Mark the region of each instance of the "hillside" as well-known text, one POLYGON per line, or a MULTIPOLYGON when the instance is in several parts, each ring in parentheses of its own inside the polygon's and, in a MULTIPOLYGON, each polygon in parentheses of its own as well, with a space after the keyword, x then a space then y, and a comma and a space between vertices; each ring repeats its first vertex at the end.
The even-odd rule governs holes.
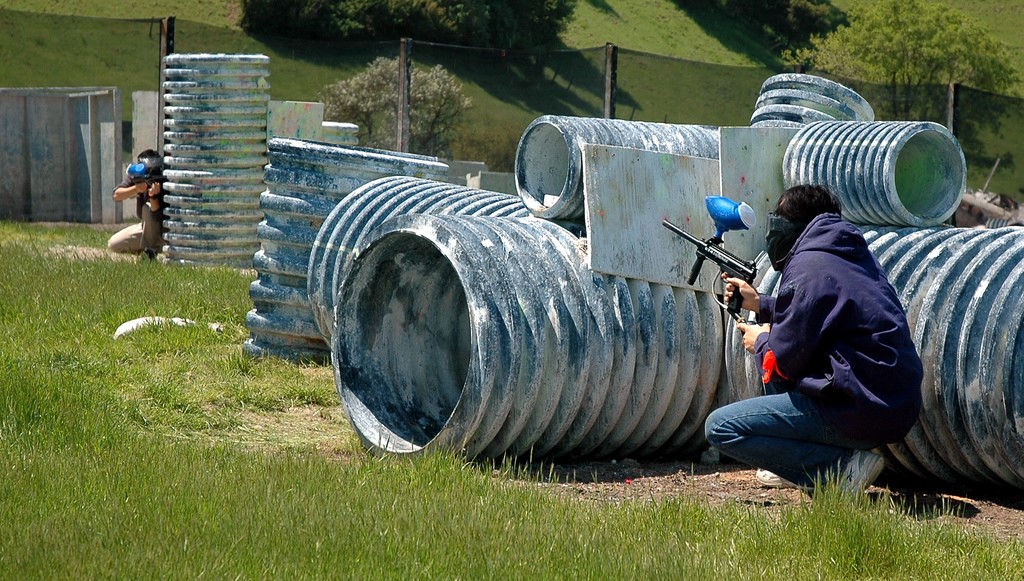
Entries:
MULTIPOLYGON (((583 48, 601 46, 609 42, 631 50, 717 64, 746 66, 753 65, 772 65, 776 59, 763 47, 757 45, 746 32, 731 25, 722 16, 699 6, 688 8, 683 0, 578 0, 576 14, 561 39, 567 48, 583 48)), ((127 0, 0 0, 0 9, 63 15, 138 19, 173 15, 178 18, 219 28, 237 29, 239 10, 237 0, 151 0, 143 4, 127 0)), ((1024 36, 1020 32, 1024 24, 1024 0, 932 0, 966 12, 983 24, 995 37, 1013 49, 1019 69, 1024 70, 1024 36)), ((852 7, 869 4, 874 0, 832 0, 832 4, 847 13, 852 7)))
MULTIPOLYGON (((469 125, 454 154, 463 158, 486 160, 494 169, 507 171, 519 136, 530 122, 541 114, 601 116, 603 84, 603 45, 610 41, 620 47, 616 117, 623 119, 716 125, 746 125, 763 79, 784 69, 773 55, 750 40, 756 37, 719 12, 682 7, 680 0, 579 0, 574 20, 562 36, 566 47, 593 49, 511 54, 415 44, 413 59, 419 66, 441 65, 456 74, 474 105, 468 114, 469 125)), ((176 15, 176 52, 261 53, 271 57, 271 99, 317 101, 323 87, 353 74, 376 56, 396 56, 398 42, 346 44, 246 36, 236 25, 237 9, 232 1, 155 0, 144 5, 118 0, 53 0, 0 0, 0 86, 117 86, 122 90, 124 119, 131 119, 131 92, 158 89, 159 16, 176 15)), ((1000 106, 1009 114, 996 114, 996 125, 982 128, 965 151, 968 155, 969 187, 981 188, 996 158, 1002 162, 992 181, 991 190, 1024 197, 1024 167, 1016 168, 1013 158, 1024 159, 1024 123, 1019 116, 1020 102, 1004 101, 1000 106)), ((1024 0, 997 1, 948 2, 971 12, 1019 55, 1024 55, 1024 36, 1016 33, 1024 22, 1024 0)), ((1001 109, 976 96, 962 104, 966 115, 988 115, 1001 109)), ((846 10, 864 0, 835 0, 836 5, 846 10)), ((1024 56, 1017 66, 1024 72, 1024 56)))
MULTIPOLYGON (((565 46, 576 48, 599 46, 609 42, 634 50, 697 61, 731 65, 773 65, 776 59, 764 47, 755 45, 749 35, 733 26, 719 14, 700 7, 686 8, 682 0, 579 0, 574 19, 562 36, 565 46)), ((1024 23, 1024 0, 931 0, 968 13, 990 31, 993 37, 1010 47, 1018 70, 1024 72, 1024 36, 1020 32, 1024 23)), ((832 4, 846 13, 853 7, 872 4, 874 0, 833 0, 832 4)))

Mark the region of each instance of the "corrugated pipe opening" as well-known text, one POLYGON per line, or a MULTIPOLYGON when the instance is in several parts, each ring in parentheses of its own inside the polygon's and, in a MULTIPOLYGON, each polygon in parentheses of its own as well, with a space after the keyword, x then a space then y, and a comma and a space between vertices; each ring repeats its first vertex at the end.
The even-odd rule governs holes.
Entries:
POLYGON ((956 211, 966 186, 966 163, 957 139, 943 126, 930 122, 858 122, 832 121, 809 123, 794 136, 787 147, 783 163, 784 185, 788 187, 799 184, 821 184, 829 186, 842 200, 844 217, 859 224, 925 227, 939 225, 956 211))
MULTIPOLYGON (((342 357, 342 367, 335 366, 338 384, 349 416, 360 428, 360 435, 372 446, 395 452, 415 452, 436 439, 451 420, 462 398, 470 367, 474 331, 466 295, 452 261, 436 243, 411 233, 398 233, 379 240, 366 251, 346 285, 341 303, 351 305, 347 315, 356 318, 345 324, 345 337, 352 349, 335 349, 342 357)), ((461 401, 463 409, 470 403, 461 401)))
POLYGON ((584 216, 584 201, 582 173, 582 145, 587 144, 618 146, 652 151, 717 159, 719 155, 719 131, 717 127, 698 125, 682 125, 609 119, 546 115, 535 119, 525 130, 518 145, 514 170, 517 189, 525 204, 534 215, 549 219, 576 220, 584 216))
POLYGON ((893 185, 901 204, 911 214, 919 217, 926 224, 938 224, 950 217, 958 206, 965 187, 966 171, 964 158, 960 148, 952 136, 945 131, 937 131, 934 124, 903 137, 885 156, 885 173, 892 176, 893 185))
POLYGON ((534 212, 544 212, 561 215, 560 209, 568 204, 571 191, 581 179, 582 157, 579 148, 571 141, 571 137, 555 124, 534 122, 525 131, 519 143, 515 169, 518 191, 527 207, 534 212), (533 160, 534 157, 544 160, 542 164, 533 160))

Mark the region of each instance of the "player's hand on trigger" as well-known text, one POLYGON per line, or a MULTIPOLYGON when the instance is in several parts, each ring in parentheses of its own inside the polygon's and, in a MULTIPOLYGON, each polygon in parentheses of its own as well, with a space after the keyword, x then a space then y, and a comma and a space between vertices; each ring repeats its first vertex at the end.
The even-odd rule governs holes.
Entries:
POLYGON ((742 302, 741 307, 755 313, 759 311, 760 301, 759 294, 756 289, 746 282, 739 278, 731 277, 726 273, 722 272, 721 277, 725 284, 724 299, 727 304, 734 293, 738 290, 742 297, 742 302))

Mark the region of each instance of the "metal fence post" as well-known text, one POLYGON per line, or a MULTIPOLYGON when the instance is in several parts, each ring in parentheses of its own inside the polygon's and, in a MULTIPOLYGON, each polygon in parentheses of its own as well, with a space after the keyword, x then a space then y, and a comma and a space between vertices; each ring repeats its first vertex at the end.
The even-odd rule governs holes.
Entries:
POLYGON ((617 78, 617 46, 611 43, 606 43, 605 50, 605 71, 604 102, 603 117, 607 119, 611 119, 615 118, 615 98, 617 78))
POLYGON ((398 66, 398 81, 397 85, 398 99, 396 122, 396 150, 400 152, 409 152, 410 118, 411 76, 411 54, 412 40, 408 38, 401 38, 398 66))
MULTIPOLYGON (((161 21, 161 26, 160 30, 161 36, 159 60, 159 68, 157 113, 157 124, 156 131, 157 137, 156 150, 163 154, 165 141, 163 135, 163 129, 165 118, 164 110, 165 104, 163 84, 166 66, 164 62, 166 56, 174 53, 175 33, 175 16, 169 16, 161 21)), ((133 156, 139 153, 132 151, 133 156)))
POLYGON ((947 127, 953 135, 957 135, 958 112, 959 114, 959 95, 960 83, 949 83, 947 90, 947 127))

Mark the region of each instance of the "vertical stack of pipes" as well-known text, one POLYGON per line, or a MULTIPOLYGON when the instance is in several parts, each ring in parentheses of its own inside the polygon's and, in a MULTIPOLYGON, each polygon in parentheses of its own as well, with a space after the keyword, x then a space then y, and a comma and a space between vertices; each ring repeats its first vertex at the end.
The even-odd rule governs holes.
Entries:
POLYGON ((251 268, 253 255, 259 247, 256 235, 257 225, 263 218, 258 199, 263 189, 263 169, 266 162, 269 58, 263 55, 227 54, 172 54, 164 57, 164 120, 163 127, 166 183, 164 187, 166 207, 164 261, 177 264, 220 265, 238 268, 251 268))
POLYGON ((257 234, 260 248, 250 259, 259 277, 250 285, 250 293, 254 306, 245 319, 251 336, 244 344, 245 352, 251 356, 271 355, 291 360, 328 361, 330 351, 314 320, 307 290, 307 269, 317 235, 325 219, 340 201, 361 185, 385 176, 410 175, 440 179, 447 174, 448 166, 432 157, 364 148, 339 146, 287 138, 272 138, 268 144, 268 164, 263 175, 268 188, 259 197, 259 207, 264 218, 258 225, 257 234))

